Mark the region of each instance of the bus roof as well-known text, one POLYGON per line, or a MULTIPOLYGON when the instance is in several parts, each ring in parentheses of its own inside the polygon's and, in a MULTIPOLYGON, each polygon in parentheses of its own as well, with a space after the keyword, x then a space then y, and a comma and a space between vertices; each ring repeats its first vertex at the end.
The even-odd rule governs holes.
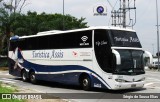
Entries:
MULTIPOLYGON (((117 27, 109 26, 93 26, 91 27, 78 29, 70 30, 65 31, 55 30, 48 31, 40 32, 35 35, 24 36, 18 37, 19 39, 23 38, 21 39, 26 38, 35 37, 48 35, 57 34, 67 33, 74 32, 82 31, 89 30, 101 29, 116 30, 120 30, 127 31, 136 32, 134 30, 130 29, 117 27)), ((10 39, 11 41, 13 37, 11 37, 10 39)))

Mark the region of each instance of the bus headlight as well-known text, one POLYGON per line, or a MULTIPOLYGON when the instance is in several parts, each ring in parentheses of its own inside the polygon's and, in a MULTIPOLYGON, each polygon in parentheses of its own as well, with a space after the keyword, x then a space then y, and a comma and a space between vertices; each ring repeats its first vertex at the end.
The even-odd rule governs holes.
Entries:
POLYGON ((125 80, 121 79, 115 79, 115 81, 120 82, 125 82, 125 80))

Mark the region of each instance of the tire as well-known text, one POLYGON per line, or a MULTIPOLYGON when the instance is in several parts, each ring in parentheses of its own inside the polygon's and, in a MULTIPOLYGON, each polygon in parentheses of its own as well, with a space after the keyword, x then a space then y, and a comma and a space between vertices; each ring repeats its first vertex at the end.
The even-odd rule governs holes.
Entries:
POLYGON ((83 89, 83 90, 88 91, 91 89, 91 81, 89 77, 87 76, 85 76, 82 80, 81 85, 83 89))
POLYGON ((30 75, 30 81, 32 84, 36 84, 37 82, 35 74, 35 72, 31 72, 30 75))
POLYGON ((27 73, 24 69, 22 72, 22 79, 25 83, 26 82, 28 81, 27 74, 27 73))

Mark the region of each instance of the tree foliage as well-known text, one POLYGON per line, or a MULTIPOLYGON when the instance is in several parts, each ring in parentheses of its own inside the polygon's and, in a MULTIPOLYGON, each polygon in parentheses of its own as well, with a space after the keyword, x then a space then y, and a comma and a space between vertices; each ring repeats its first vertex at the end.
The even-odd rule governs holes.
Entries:
POLYGON ((55 14, 47 14, 44 12, 40 14, 39 14, 36 12, 34 12, 28 11, 27 14, 23 14, 21 13, 23 8, 27 5, 27 0, 0 0, 0 55, 3 54, 7 55, 7 51, 8 41, 11 36, 16 35, 22 36, 25 35, 33 35, 39 32, 53 30, 68 30, 72 29, 83 28, 87 27, 87 23, 85 22, 85 18, 82 17, 79 19, 68 14, 69 15, 55 14), (64 19, 64 24, 63 22, 64 19))
MULTIPOLYGON (((53 30, 63 30, 63 15, 59 14, 47 14, 43 12, 44 13, 38 14, 35 12, 31 12, 29 11, 26 15, 24 14, 16 14, 15 20, 13 24, 11 26, 12 30, 16 36, 17 35, 21 36, 24 35, 31 35, 35 34, 39 32, 53 30)), ((65 30, 81 28, 83 28, 87 27, 87 23, 83 21, 86 19, 84 18, 82 18, 78 19, 70 15, 65 15, 64 18, 64 26, 65 30)))
POLYGON ((15 16, 16 12, 21 13, 23 7, 24 8, 26 5, 26 1, 28 0, 0 0, 0 54, 7 54, 7 49, 8 41, 12 33, 11 30, 11 26, 14 21, 15 21, 15 16))

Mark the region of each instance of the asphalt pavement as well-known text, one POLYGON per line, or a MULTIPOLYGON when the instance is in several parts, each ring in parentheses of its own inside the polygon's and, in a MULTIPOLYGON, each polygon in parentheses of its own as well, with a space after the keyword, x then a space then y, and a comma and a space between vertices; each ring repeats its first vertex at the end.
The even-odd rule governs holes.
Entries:
POLYGON ((39 85, 34 85, 28 82, 23 82, 21 79, 21 78, 14 77, 8 74, 8 71, 0 71, 0 80, 1 82, 9 84, 14 85, 22 89, 32 90, 32 92, 39 93, 46 93, 50 96, 54 96, 59 97, 63 99, 65 99, 69 101, 86 102, 138 102, 160 102, 160 72, 152 71, 146 71, 146 82, 144 86, 144 88, 136 89, 124 90, 120 90, 116 91, 103 89, 93 89, 90 91, 86 91, 82 90, 79 86, 65 85, 57 83, 41 81, 37 84, 39 85), (142 95, 138 97, 143 97, 140 99, 132 99, 132 97, 134 97, 130 94, 137 95, 142 95), (144 97, 142 96, 153 95, 153 99, 147 99, 147 97, 144 97), (159 95, 157 100, 156 96, 159 95), (131 99, 129 99, 130 97, 131 99), (130 95, 132 96, 129 96, 130 95))

